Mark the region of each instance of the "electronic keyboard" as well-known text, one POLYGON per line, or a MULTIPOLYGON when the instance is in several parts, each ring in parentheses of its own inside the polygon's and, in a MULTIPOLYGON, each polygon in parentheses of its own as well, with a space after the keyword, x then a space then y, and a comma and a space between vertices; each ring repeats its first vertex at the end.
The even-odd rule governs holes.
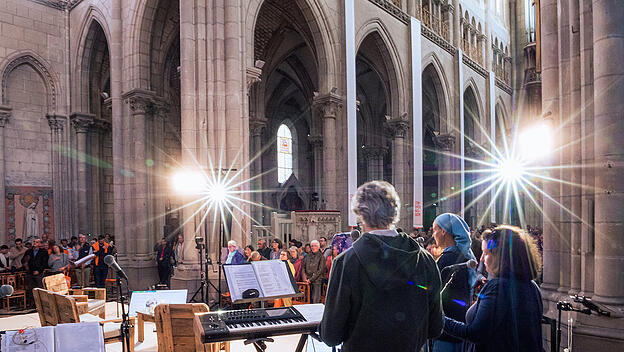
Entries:
POLYGON ((323 304, 307 304, 290 307, 270 308, 259 308, 243 310, 233 310, 195 314, 194 328, 203 343, 208 343, 284 335, 299 334, 308 334, 316 332, 322 318, 324 306, 323 304))

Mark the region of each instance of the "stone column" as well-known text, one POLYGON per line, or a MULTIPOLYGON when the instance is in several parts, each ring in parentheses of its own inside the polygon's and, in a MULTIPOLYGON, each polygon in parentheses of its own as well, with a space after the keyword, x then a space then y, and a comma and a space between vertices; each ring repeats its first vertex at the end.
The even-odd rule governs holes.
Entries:
MULTIPOLYGON (((549 115, 550 122, 559 120, 559 70, 558 53, 557 0, 542 0, 540 4, 542 49, 542 104, 544 115, 549 115)), ((542 289, 544 293, 544 298, 557 301, 559 297, 552 294, 559 288, 560 264, 560 248, 559 237, 560 207, 545 197, 543 203, 543 212, 549 216, 551 222, 544 216, 542 227, 545 235, 543 241, 543 256, 544 260, 542 289)), ((555 199, 559 199, 560 189, 559 183, 545 182, 543 187, 545 192, 555 199)), ((559 166, 559 159, 556 154, 550 157, 550 165, 559 166)), ((558 170, 549 171, 549 176, 559 179, 558 170)), ((556 146, 560 145, 556 134, 552 145, 556 146)))
POLYGON ((387 119, 390 127, 392 139, 392 182, 400 197, 401 201, 401 208, 400 223, 407 232, 411 229, 411 213, 406 207, 413 202, 408 197, 409 186, 406 182, 410 167, 406 161, 410 159, 405 154, 405 139, 409 130, 409 122, 406 114, 400 117, 387 119))
POLYGON ((314 166, 314 191, 316 192, 319 199, 317 202, 317 209, 321 209, 322 200, 324 196, 323 191, 322 183, 323 163, 323 137, 318 135, 310 136, 309 135, 308 140, 311 145, 313 154, 314 166))
POLYGON ((51 114, 46 115, 51 132, 52 156, 53 195, 54 213, 54 231, 56 239, 72 237, 66 226, 63 215, 66 210, 67 205, 64 199, 62 182, 63 178, 62 168, 63 140, 63 131, 66 120, 66 116, 51 114))
MULTIPOLYGON (((93 229, 99 233, 103 233, 105 228, 104 223, 104 216, 103 212, 104 196, 103 190, 104 178, 104 169, 97 164, 93 169, 97 176, 93 178, 95 182, 94 187, 94 211, 93 215, 94 221, 93 229)), ((102 161, 99 163, 103 164, 104 156, 104 139, 107 133, 111 132, 111 124, 109 121, 102 119, 95 119, 93 126, 93 130, 96 135, 96 140, 98 141, 98 145, 93 149, 98 148, 97 159, 102 161)))
POLYGON ((624 306, 624 276, 622 272, 624 265, 624 238, 622 234, 624 227, 624 170, 624 125, 622 121, 622 113, 624 106, 624 68, 618 58, 624 57, 624 8, 620 0, 593 0, 594 85, 594 98, 595 148, 597 171, 595 175, 595 185, 597 192, 595 198, 595 275, 596 279, 594 300, 606 304, 624 306))
POLYGON ((443 4, 441 8, 442 14, 442 18, 441 22, 443 28, 446 28, 446 31, 442 30, 442 36, 451 44, 454 40, 454 28, 453 24, 454 18, 454 8, 452 4, 443 4))
POLYGON ((83 113, 73 113, 71 116, 71 121, 76 133, 77 161, 76 159, 77 171, 77 194, 78 220, 78 232, 85 233, 91 232, 90 224, 90 220, 88 216, 88 200, 87 193, 88 175, 86 159, 88 151, 87 148, 87 133, 94 119, 94 115, 83 113))
POLYGON ((368 176, 368 181, 379 180, 384 180, 383 167, 383 159, 387 152, 387 148, 383 146, 366 146, 363 150, 364 156, 367 162, 368 176))
POLYGON ((9 107, 0 105, 0 217, 1 221, 0 228, 0 238, 6 245, 11 245, 11 242, 7 235, 5 221, 6 217, 5 200, 5 178, 4 141, 4 128, 6 124, 10 119, 13 110, 9 107))
POLYGON ((453 12, 453 16, 452 35, 453 39, 452 44, 457 48, 461 48, 461 35, 462 29, 460 25, 460 19, 462 15, 459 11, 459 0, 452 0, 453 12))
POLYGON ((453 157, 446 154, 452 153, 456 141, 456 137, 450 133, 448 134, 441 134, 435 137, 434 141, 439 153, 436 157, 442 160, 439 164, 440 167, 439 171, 438 194, 440 198, 440 202, 439 206, 440 212, 451 212, 455 213, 458 209, 453 206, 453 200, 446 197, 454 192, 455 187, 453 174, 448 173, 453 171, 453 157))
POLYGON ((484 66, 487 71, 492 71, 492 63, 491 52, 492 46, 491 39, 488 22, 486 21, 484 26, 485 34, 485 41, 484 62, 484 66))
MULTIPOLYGON (((263 190, 262 177, 257 176, 263 172, 262 163, 262 155, 263 151, 262 142, 262 133, 267 125, 267 120, 264 118, 261 119, 257 118, 249 121, 249 125, 252 142, 252 147, 251 154, 253 157, 252 170, 251 174, 253 178, 252 185, 252 190, 255 191, 263 190)), ((252 218, 256 220, 260 224, 264 225, 263 218, 262 219, 263 209, 259 206, 251 206, 251 212, 252 218)), ((252 195, 252 200, 258 204, 262 203, 262 193, 258 192, 254 192, 252 195)))
POLYGON ((337 190, 336 186, 337 178, 337 167, 336 128, 336 119, 342 107, 342 101, 341 97, 334 93, 330 93, 325 95, 316 97, 314 103, 321 115, 323 123, 323 192, 327 206, 326 209, 334 210, 338 208, 337 199, 337 190))
POLYGON ((149 205, 148 196, 148 178, 146 165, 147 153, 147 127, 146 120, 148 116, 152 116, 154 111, 154 93, 150 91, 135 89, 124 94, 124 98, 130 109, 132 121, 132 141, 134 152, 133 176, 134 182, 134 190, 135 194, 133 210, 135 223, 133 227, 134 241, 136 245, 136 250, 135 259, 147 261, 151 258, 152 251, 148 229, 148 209, 149 205))

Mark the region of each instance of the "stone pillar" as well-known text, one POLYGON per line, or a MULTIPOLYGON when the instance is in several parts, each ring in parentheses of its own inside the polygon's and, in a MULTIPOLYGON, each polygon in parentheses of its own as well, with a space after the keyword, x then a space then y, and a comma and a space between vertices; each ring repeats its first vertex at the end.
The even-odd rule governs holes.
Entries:
POLYGON ((67 209, 68 204, 64 201, 63 184, 62 160, 63 156, 63 132, 66 120, 66 116, 52 114, 48 114, 46 117, 51 130, 52 156, 53 195, 54 209, 54 224, 55 238, 59 239, 71 237, 71 234, 64 220, 63 215, 67 209))
MULTIPOLYGON (((569 46, 570 48, 570 106, 569 111, 571 111, 570 124, 570 141, 582 141, 581 124, 581 77, 580 54, 580 27, 579 5, 578 1, 571 1, 569 5, 569 21, 571 29, 569 46)), ((571 274, 569 294, 577 294, 581 288, 581 231, 582 225, 580 218, 582 215, 582 208, 581 199, 582 187, 571 186, 570 209, 575 216, 571 217, 571 229, 570 234, 571 242, 570 249, 571 263, 571 274)), ((577 142, 570 145, 570 165, 581 165, 582 161, 582 156, 581 143, 577 142)), ((578 185, 582 184, 581 168, 574 168, 569 170, 571 183, 578 185)))
POLYGON ((338 199, 336 183, 337 181, 337 167, 336 128, 336 119, 342 106, 342 98, 334 93, 330 93, 325 95, 316 97, 314 103, 316 107, 321 115, 323 124, 323 192, 327 210, 334 210, 338 208, 337 199, 338 199))
POLYGON ((148 214, 149 203, 148 196, 148 178, 146 165, 147 155, 147 127, 146 120, 148 116, 153 116, 155 97, 153 92, 137 89, 135 89, 124 94, 124 98, 130 109, 132 121, 132 142, 134 153, 133 174, 135 195, 133 208, 134 218, 133 235, 136 246, 135 260, 148 261, 151 257, 152 251, 148 223, 149 219, 148 214))
POLYGON ((318 199, 315 210, 321 209, 322 199, 324 199, 324 196, 322 184, 323 164, 323 137, 318 135, 308 136, 308 141, 311 145, 313 154, 314 166, 314 191, 317 193, 318 199))
MULTIPOLYGON (((103 206, 104 202, 104 169, 98 165, 92 168, 97 176, 94 179, 94 212, 93 216, 94 220, 93 230, 103 234, 105 230, 104 221, 104 210, 103 206)), ((105 137, 111 130, 111 124, 109 121, 102 119, 95 119, 93 126, 93 131, 96 135, 96 139, 98 143, 93 149, 98 149, 97 158, 103 165, 104 155, 104 141, 105 137)))
POLYGON ((484 66, 487 71, 492 71, 492 59, 491 54, 492 50, 491 36, 490 34, 488 21, 486 21, 484 26, 485 34, 485 41, 484 62, 484 66))
POLYGON ((452 4, 442 4, 441 7, 442 16, 441 23, 442 29, 443 27, 442 34, 443 38, 450 43, 454 40, 453 25, 453 18, 454 8, 452 4))
POLYGON ((367 181, 382 180, 384 179, 383 168, 384 163, 383 162, 384 157, 387 153, 387 148, 383 146, 366 146, 363 150, 364 156, 367 162, 368 176, 367 181))
POLYGON ((452 35, 453 39, 452 44, 453 42, 454 47, 459 48, 461 47, 461 37, 462 29, 460 25, 460 18, 462 18, 462 14, 459 11, 459 0, 452 0, 453 12, 453 16, 452 35))
POLYGON ((434 141, 439 153, 437 157, 441 159, 439 174, 439 179, 438 186, 440 201, 439 207, 440 213, 447 212, 452 212, 454 213, 458 211, 453 205, 453 200, 446 197, 454 192, 455 185, 454 184, 454 178, 451 173, 454 169, 453 157, 446 154, 452 153, 456 142, 456 137, 450 133, 448 134, 441 134, 435 137, 434 141))
POLYGON ((88 216, 88 201, 87 192, 88 176, 86 158, 88 154, 87 145, 87 133, 94 119, 94 115, 83 113, 72 113, 71 119, 76 135, 77 158, 76 162, 77 170, 77 193, 78 223, 78 232, 83 233, 87 233, 91 232, 90 224, 90 220, 88 216))
MULTIPOLYGON (((559 70, 558 53, 557 0, 541 0, 540 5, 541 20, 542 58, 542 104, 544 115, 548 115, 552 121, 559 121, 559 70)), ((543 212, 549 216, 550 222, 544 215, 542 227, 544 235, 543 244, 543 281, 542 288, 545 299, 557 301, 559 297, 551 295, 559 288, 560 262, 560 249, 559 237, 560 207, 551 200, 543 198, 543 212)), ((543 187, 545 192, 555 199, 559 199, 559 184, 552 182, 545 182, 543 187)), ((559 166, 559 157, 555 154, 550 157, 550 165, 559 166)), ((549 177, 559 178, 558 170, 549 171, 549 177)), ((555 133, 553 143, 554 147, 560 144, 555 133)))
POLYGON ((392 139, 392 182, 399 195, 401 202, 401 207, 400 224, 405 231, 410 231, 412 218, 410 210, 406 207, 413 202, 408 197, 409 186, 406 181, 408 177, 410 168, 408 164, 409 156, 405 155, 405 147, 406 143, 405 138, 408 134, 409 128, 409 122, 405 113, 403 116, 396 118, 389 118, 388 123, 390 127, 392 139))
MULTIPOLYGON (((252 198, 253 202, 260 204, 262 201, 262 193, 256 191, 263 190, 262 179, 263 178, 258 176, 263 173, 262 162, 263 147, 262 146, 262 133, 267 125, 267 120, 264 118, 261 119, 257 118, 249 121, 249 125, 252 142, 252 146, 251 155, 253 155, 252 169, 251 174, 253 178, 252 185, 252 191, 253 189, 252 198)), ((262 225, 264 225, 263 218, 263 210, 261 206, 251 206, 251 212, 252 218, 262 225)))
POLYGON ((12 244, 6 232, 6 227, 5 223, 6 219, 5 198, 5 171, 4 148, 5 148, 4 141, 4 128, 6 124, 10 119, 13 110, 9 107, 0 105, 0 221, 1 219, 0 228, 0 240, 4 243, 8 245, 12 244))
POLYGON ((624 177, 624 124, 622 124, 622 113, 624 106, 624 70, 619 59, 624 57, 624 9, 620 0, 593 0, 594 85, 594 98, 595 148, 597 171, 595 175, 595 185, 597 192, 595 198, 595 231, 596 235, 595 250, 595 293, 594 300, 606 304, 624 306, 624 276, 622 272, 624 265, 624 206, 624 177))

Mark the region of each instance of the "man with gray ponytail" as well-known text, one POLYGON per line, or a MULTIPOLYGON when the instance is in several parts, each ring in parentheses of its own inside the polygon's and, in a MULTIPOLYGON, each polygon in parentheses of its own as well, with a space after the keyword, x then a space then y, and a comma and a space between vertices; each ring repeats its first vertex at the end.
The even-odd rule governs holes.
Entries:
POLYGON ((352 201, 352 209, 363 226, 363 235, 353 243, 353 247, 335 258, 332 265, 323 316, 320 326, 320 338, 331 347, 343 343, 343 352, 390 351, 419 351, 426 339, 438 337, 442 333, 443 321, 440 296, 440 274, 431 255, 406 234, 397 232, 394 227, 399 218, 400 200, 393 186, 384 181, 371 181, 359 187, 352 201))

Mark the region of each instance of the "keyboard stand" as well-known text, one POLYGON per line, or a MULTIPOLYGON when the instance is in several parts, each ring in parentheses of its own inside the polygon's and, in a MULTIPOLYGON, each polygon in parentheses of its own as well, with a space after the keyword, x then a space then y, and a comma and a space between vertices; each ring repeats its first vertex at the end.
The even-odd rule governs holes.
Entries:
MULTIPOLYGON (((263 338, 258 338, 248 339, 244 341, 244 345, 253 344, 257 352, 265 352, 267 347, 266 342, 274 342, 274 339, 266 337, 261 337, 263 338)), ((303 348, 304 348, 309 336, 311 336, 319 341, 321 341, 317 333, 313 332, 314 333, 306 333, 302 334, 300 338, 297 346, 295 352, 303 352, 303 348)), ((335 349, 332 350, 335 351, 335 349)))
POLYGON ((263 338, 258 338, 248 339, 244 341, 244 345, 246 345, 253 344, 257 352, 265 352, 267 347, 266 342, 274 342, 274 339, 266 337, 261 337, 263 338))

